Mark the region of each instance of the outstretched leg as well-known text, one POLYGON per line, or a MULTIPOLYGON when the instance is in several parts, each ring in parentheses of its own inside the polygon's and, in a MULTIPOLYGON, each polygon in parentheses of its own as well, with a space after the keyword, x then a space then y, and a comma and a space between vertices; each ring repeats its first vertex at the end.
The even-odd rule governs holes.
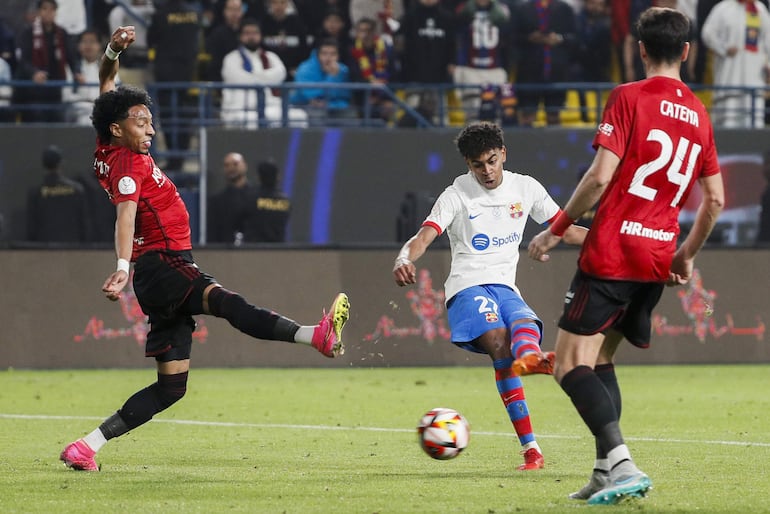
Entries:
POLYGON ((339 293, 334 299, 328 312, 324 311, 322 318, 316 326, 302 326, 292 320, 272 311, 257 307, 247 302, 240 294, 226 289, 217 284, 207 286, 203 293, 202 312, 226 319, 233 327, 252 337, 265 340, 295 342, 311 345, 328 358, 343 354, 342 330, 349 316, 349 301, 346 293, 339 293))

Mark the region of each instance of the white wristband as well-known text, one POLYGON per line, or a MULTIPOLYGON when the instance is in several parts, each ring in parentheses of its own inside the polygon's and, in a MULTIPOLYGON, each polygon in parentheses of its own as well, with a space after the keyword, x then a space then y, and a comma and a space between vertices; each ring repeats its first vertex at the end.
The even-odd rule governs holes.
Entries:
POLYGON ((105 50, 105 55, 109 60, 113 61, 117 60, 119 55, 120 55, 121 51, 116 52, 112 49, 110 44, 108 43, 105 50))
POLYGON ((413 265, 412 261, 405 257, 398 257, 395 261, 394 265, 394 269, 396 269, 402 266, 407 265, 413 265))
POLYGON ((117 266, 116 271, 123 271, 127 274, 129 274, 130 265, 129 261, 125 259, 119 258, 117 261, 117 266))

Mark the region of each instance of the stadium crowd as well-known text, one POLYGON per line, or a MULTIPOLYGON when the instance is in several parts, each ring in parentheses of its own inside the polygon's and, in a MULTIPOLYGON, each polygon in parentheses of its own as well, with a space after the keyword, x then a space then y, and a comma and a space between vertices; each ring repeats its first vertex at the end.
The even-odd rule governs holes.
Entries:
MULTIPOLYGON (((759 94, 747 90, 714 92, 716 126, 764 127, 764 88, 770 75, 770 18, 766 0, 376 0, 6 0, 0 10, 0 122, 89 122, 82 108, 92 97, 94 80, 93 48, 106 44, 107 36, 118 26, 131 24, 137 27, 137 43, 121 61, 121 80, 139 85, 203 81, 227 86, 216 97, 214 114, 227 123, 282 118, 282 96, 289 97, 291 122, 297 126, 365 116, 385 126, 415 126, 415 120, 394 105, 393 96, 376 87, 343 89, 340 84, 392 85, 419 116, 435 122, 438 104, 455 105, 464 122, 474 118, 500 121, 504 125, 559 124, 568 90, 550 87, 556 83, 618 83, 642 78, 633 23, 641 11, 652 5, 676 7, 692 20, 693 50, 683 72, 691 84, 761 88, 759 94), (229 85, 243 83, 275 86, 254 97, 229 85), (728 115, 753 106, 755 115, 728 115), (10 79, 27 82, 15 87, 1 86, 10 79), (50 81, 72 84, 64 87, 45 87, 50 81), (313 87, 290 89, 291 84, 314 83, 313 87), (245 35, 241 29, 245 22, 252 28, 245 35), (237 105, 218 107, 234 98, 237 105), (721 103, 730 111, 721 116, 721 103)), ((194 90, 161 89, 158 94, 161 125, 170 146, 182 152, 189 146, 188 118, 200 116, 194 90)), ((578 91, 583 121, 589 121, 584 90, 578 91)))
MULTIPOLYGON (((683 64, 682 75, 697 93, 699 85, 714 86, 713 94, 703 94, 716 128, 761 128, 770 117, 764 103, 770 72, 770 17, 766 0, 159 0, 5 0, 0 3, 0 124, 59 123, 90 125, 91 106, 98 93, 98 64, 110 33, 118 26, 135 25, 137 41, 122 55, 118 80, 152 89, 166 170, 172 174, 183 171, 190 160, 200 119, 227 126, 347 126, 416 127, 422 119, 434 123, 459 125, 475 119, 495 121, 502 125, 535 126, 595 122, 604 100, 595 96, 592 107, 579 83, 612 85, 643 78, 633 21, 651 4, 678 8, 690 18, 692 26, 690 59, 683 64), (577 95, 579 117, 564 116, 574 98, 553 84, 568 84, 577 95), (201 108, 204 92, 214 108, 201 108)), ((88 241, 103 240, 89 228, 88 241)))

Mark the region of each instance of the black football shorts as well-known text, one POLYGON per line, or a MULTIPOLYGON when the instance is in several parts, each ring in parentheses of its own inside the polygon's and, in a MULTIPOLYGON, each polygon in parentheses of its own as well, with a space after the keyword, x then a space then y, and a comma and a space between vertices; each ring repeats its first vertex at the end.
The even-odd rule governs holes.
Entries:
POLYGON ((214 278, 200 270, 193 260, 191 252, 151 251, 140 256, 136 261, 134 267, 133 288, 143 312, 149 316, 150 331, 147 336, 145 354, 159 361, 182 360, 189 358, 192 344, 192 333, 196 327, 192 316, 202 313, 201 297, 203 289, 216 282, 214 278))
POLYGON ((630 342, 639 348, 647 348, 650 343, 652 311, 659 301, 664 287, 663 283, 607 280, 591 277, 578 270, 565 297, 564 309, 558 325, 562 329, 578 335, 592 335, 612 328, 620 332, 630 342))

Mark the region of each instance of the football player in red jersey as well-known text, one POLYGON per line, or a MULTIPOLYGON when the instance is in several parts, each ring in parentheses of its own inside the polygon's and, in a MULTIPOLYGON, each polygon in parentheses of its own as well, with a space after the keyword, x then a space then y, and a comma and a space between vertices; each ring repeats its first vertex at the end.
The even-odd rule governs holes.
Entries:
POLYGON ((547 252, 559 242, 565 228, 599 201, 597 212, 580 254, 577 271, 567 293, 557 335, 554 375, 595 437, 597 456, 589 484, 569 497, 593 504, 615 503, 629 496, 643 496, 651 486, 650 478, 636 467, 620 431, 621 395, 614 369, 613 356, 623 338, 641 348, 649 347, 651 331, 651 311, 658 302, 665 285, 685 284, 691 279, 695 257, 709 235, 724 204, 724 190, 710 120, 703 105, 680 79, 680 65, 688 56, 689 21, 680 11, 658 7, 646 10, 638 20, 639 45, 648 78, 616 87, 610 95, 594 140, 595 159, 565 207, 561 216, 529 243, 529 256, 537 260, 548 260, 547 252), (703 194, 693 227, 678 249, 678 215, 694 183, 698 182, 703 194))
POLYGON ((99 471, 93 456, 107 441, 143 424, 183 397, 186 391, 195 315, 208 314, 227 319, 233 327, 257 339, 302 343, 312 346, 329 358, 342 353, 341 333, 349 314, 349 302, 345 293, 339 293, 318 324, 303 326, 270 310, 253 306, 236 292, 225 289, 214 278, 200 270, 193 260, 188 212, 174 184, 156 165, 149 152, 155 131, 147 92, 133 87, 116 87, 114 80, 119 66, 118 57, 135 39, 134 26, 119 27, 112 35, 100 65, 100 96, 95 102, 92 118, 98 136, 93 170, 116 208, 115 245, 118 267, 104 282, 102 290, 108 299, 116 301, 129 280, 129 262, 134 261, 133 290, 143 311, 149 318, 150 329, 147 336, 145 353, 157 362, 157 381, 132 395, 118 411, 89 434, 65 447, 60 457, 68 467, 79 470, 99 471))

